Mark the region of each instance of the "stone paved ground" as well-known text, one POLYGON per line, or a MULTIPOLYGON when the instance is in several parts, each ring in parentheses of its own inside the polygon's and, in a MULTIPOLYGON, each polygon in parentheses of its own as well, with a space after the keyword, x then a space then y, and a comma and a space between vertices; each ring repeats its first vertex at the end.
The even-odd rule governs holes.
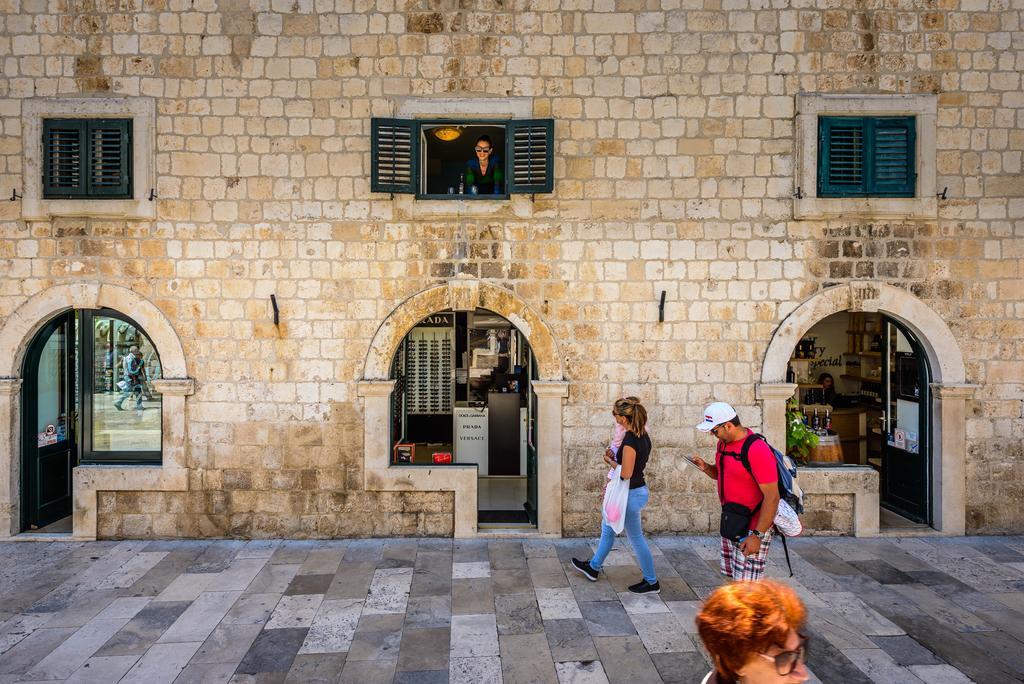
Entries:
MULTIPOLYGON (((150 541, 0 544, 0 683, 29 681, 108 682, 452 682, 629 682, 698 682, 709 667, 695 637, 693 619, 701 600, 718 582, 716 541, 708 538, 657 537, 656 560, 663 590, 660 596, 635 597, 625 589, 640 576, 630 554, 616 547, 600 582, 590 583, 565 567, 571 555, 589 557, 592 540, 522 541, 383 540, 297 541, 150 541)), ((951 683, 1024 681, 1024 537, 875 539, 817 538, 793 540, 794 585, 810 607, 811 671, 821 682, 951 683)), ((770 575, 785 577, 781 548, 775 549, 770 575)))

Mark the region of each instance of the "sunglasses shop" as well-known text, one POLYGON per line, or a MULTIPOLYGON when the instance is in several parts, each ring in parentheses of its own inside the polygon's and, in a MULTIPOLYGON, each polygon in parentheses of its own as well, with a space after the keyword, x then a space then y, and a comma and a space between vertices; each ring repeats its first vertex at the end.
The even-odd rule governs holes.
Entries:
POLYGON ((536 440, 535 429, 536 399, 531 390, 531 379, 536 376, 535 362, 526 339, 506 318, 479 307, 473 311, 447 311, 430 315, 410 330, 399 346, 391 369, 395 387, 392 397, 391 424, 392 466, 437 467, 476 464, 478 471, 478 520, 481 527, 535 527, 537 519, 536 440))

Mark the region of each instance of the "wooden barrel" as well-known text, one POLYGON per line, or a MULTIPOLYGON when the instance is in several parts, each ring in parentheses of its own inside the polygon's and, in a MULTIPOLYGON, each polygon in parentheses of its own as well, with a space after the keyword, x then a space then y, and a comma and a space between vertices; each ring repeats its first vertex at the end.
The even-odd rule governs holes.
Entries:
POLYGON ((808 461, 818 463, 831 463, 842 464, 844 461, 839 435, 827 435, 825 436, 819 436, 819 444, 810 451, 808 461))

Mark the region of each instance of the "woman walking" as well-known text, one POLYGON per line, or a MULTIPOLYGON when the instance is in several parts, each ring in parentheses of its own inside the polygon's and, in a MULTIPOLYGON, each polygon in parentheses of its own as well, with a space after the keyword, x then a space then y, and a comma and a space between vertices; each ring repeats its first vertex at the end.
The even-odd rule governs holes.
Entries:
MULTIPOLYGON (((653 558, 642 530, 641 521, 641 511, 648 504, 649 492, 644 476, 644 472, 652 450, 652 442, 646 430, 647 411, 635 396, 616 400, 612 412, 617 423, 624 427, 626 431, 617 454, 605 451, 604 461, 611 466, 621 465, 620 479, 629 481, 629 493, 624 522, 624 527, 635 553, 643 575, 640 582, 629 587, 632 593, 660 593, 660 587, 655 571, 653 558)), ((591 581, 597 581, 601 569, 606 558, 613 546, 616 535, 612 528, 606 524, 602 524, 602 532, 597 551, 589 561, 583 561, 573 558, 571 565, 591 581)))

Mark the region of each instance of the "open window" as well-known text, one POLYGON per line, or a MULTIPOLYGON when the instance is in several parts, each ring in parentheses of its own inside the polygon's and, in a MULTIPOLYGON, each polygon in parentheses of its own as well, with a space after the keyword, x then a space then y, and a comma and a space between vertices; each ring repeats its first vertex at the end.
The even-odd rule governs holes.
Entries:
POLYGON ((553 119, 474 121, 383 119, 372 119, 371 191, 412 194, 421 199, 464 199, 485 200, 506 199, 514 193, 549 193, 553 191, 553 119))

